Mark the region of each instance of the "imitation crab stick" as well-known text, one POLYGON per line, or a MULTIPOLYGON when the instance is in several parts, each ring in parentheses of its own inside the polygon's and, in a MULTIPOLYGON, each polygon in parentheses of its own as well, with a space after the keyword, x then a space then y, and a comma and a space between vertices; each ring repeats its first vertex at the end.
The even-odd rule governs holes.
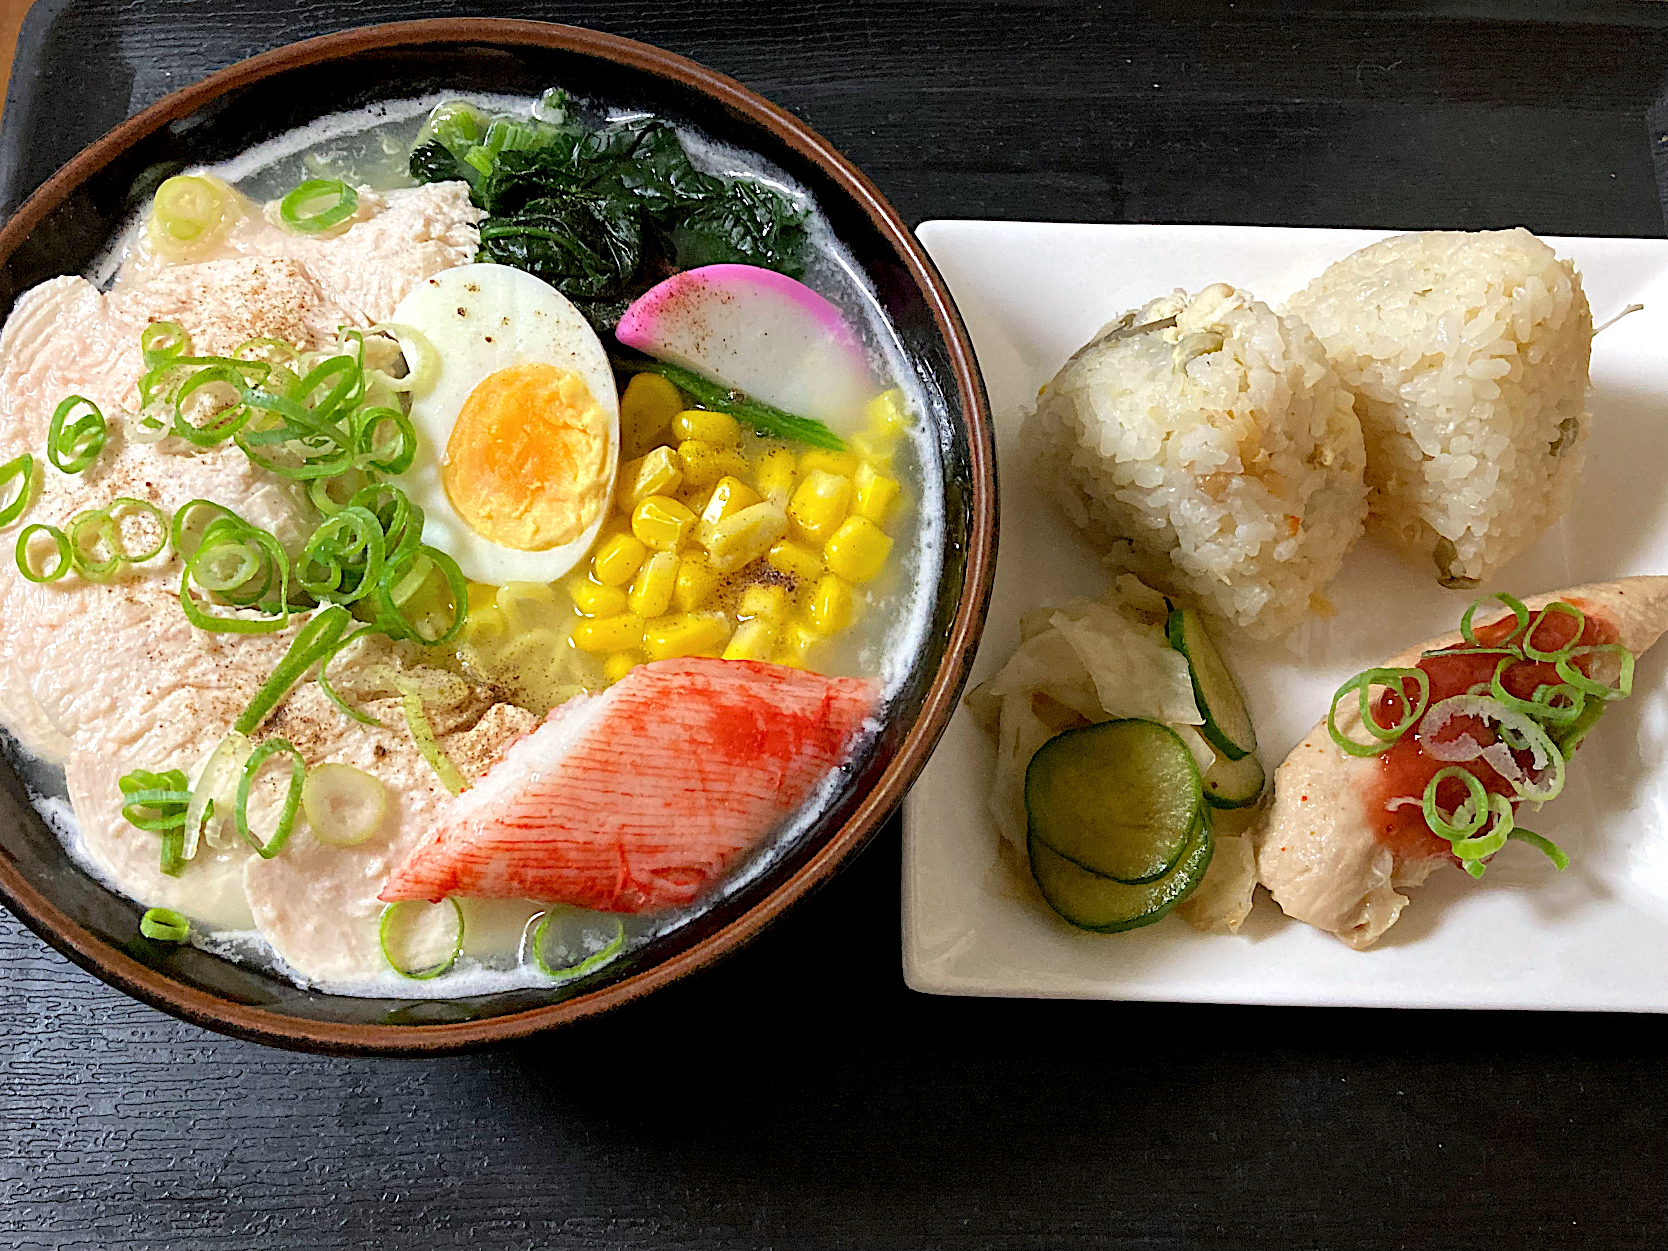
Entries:
POLYGON ((641 665, 601 694, 571 700, 555 709, 537 731, 513 743, 479 781, 450 804, 434 834, 394 872, 380 896, 385 901, 438 900, 444 897, 529 898, 615 912, 638 913, 688 905, 807 799, 830 770, 841 764, 878 702, 878 687, 868 680, 829 677, 763 662, 692 657, 641 665))

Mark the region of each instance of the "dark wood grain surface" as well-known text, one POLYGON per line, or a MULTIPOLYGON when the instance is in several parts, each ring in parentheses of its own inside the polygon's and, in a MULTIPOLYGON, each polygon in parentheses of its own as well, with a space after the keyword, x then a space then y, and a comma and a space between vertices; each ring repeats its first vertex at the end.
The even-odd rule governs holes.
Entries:
MULTIPOLYGON (((89 979, 0 913, 0 1248, 694 1248, 1657 1248, 1668 1244, 1668 1024, 1660 1017, 1292 1010, 939 999, 908 993, 899 976, 897 824, 849 868, 749 951, 639 1006, 508 1051, 429 1062, 315 1059, 225 1040, 158 1015, 89 979)), ((811 121, 866 169, 912 222, 939 216, 1475 227, 1520 223, 1552 233, 1662 234, 1647 114, 1668 71, 1668 13, 1652 5, 1134 6, 1075 4, 482 4, 372 0, 355 6, 251 0, 40 0, 24 29, 0 138, 0 203, 8 209, 70 154, 131 111, 216 67, 292 39, 366 21, 468 11, 573 21, 656 42, 729 72, 811 121)))

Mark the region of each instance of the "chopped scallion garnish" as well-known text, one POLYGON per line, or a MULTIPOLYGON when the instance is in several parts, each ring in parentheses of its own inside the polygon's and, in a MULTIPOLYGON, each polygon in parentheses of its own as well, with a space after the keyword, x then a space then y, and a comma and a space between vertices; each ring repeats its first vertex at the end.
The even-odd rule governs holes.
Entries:
POLYGON ((20 530, 15 546, 15 558, 21 577, 38 584, 55 581, 69 571, 73 563, 69 537, 58 527, 42 523, 33 523, 20 530), (36 564, 33 540, 38 535, 44 535, 53 543, 56 554, 56 563, 49 567, 36 564))
POLYGON ((190 935, 190 921, 176 910, 158 907, 149 909, 142 915, 139 925, 141 936, 154 941, 177 943, 184 942, 190 935))
POLYGON ((105 418, 96 404, 82 396, 73 395, 64 399, 56 408, 50 421, 47 442, 47 459, 64 474, 78 474, 91 465, 105 444, 108 432, 105 418), (83 405, 86 410, 71 423, 67 419, 83 405))
POLYGON ((531 944, 531 953, 536 966, 545 976, 567 980, 587 975, 613 960, 623 949, 625 936, 623 923, 616 917, 611 917, 615 927, 615 934, 601 949, 567 966, 552 966, 546 959, 543 953, 547 931, 555 913, 547 912, 536 927, 531 944))
POLYGON ((452 907, 455 926, 455 932, 446 955, 424 966, 395 953, 390 947, 402 947, 407 936, 402 932, 432 913, 428 911, 445 905, 423 903, 419 901, 405 901, 389 904, 383 911, 379 925, 379 946, 386 962, 401 976, 414 980, 426 980, 439 976, 453 967, 462 951, 465 925, 462 909, 455 899, 448 898, 444 902, 452 907))
POLYGON ((1328 732, 1340 750, 1357 757, 1379 755, 1386 751, 1419 720, 1426 707, 1430 688, 1429 676, 1421 669, 1413 668, 1373 668, 1356 675, 1344 683, 1334 695, 1327 719, 1328 732), (1339 702, 1352 691, 1357 692, 1362 725, 1378 742, 1374 744, 1362 744, 1347 737, 1336 725, 1336 713, 1339 702), (1382 685, 1399 704, 1399 712, 1395 721, 1388 727, 1379 724, 1371 709, 1370 689, 1382 685), (1405 689, 1409 680, 1418 687, 1417 699, 1410 699, 1405 689))
POLYGON ((245 763, 238 784, 234 814, 235 825, 239 833, 263 859, 271 859, 281 852, 292 834, 305 780, 305 763, 299 752, 287 739, 272 737, 258 744, 245 763), (249 824, 248 807, 250 792, 253 782, 268 759, 281 753, 290 758, 290 776, 276 827, 264 841, 256 837, 249 824))
POLYGON ((24 453, 0 466, 0 494, 16 479, 17 483, 16 494, 0 508, 0 527, 11 524, 21 517, 30 504, 36 482, 34 457, 28 453, 24 453))
POLYGON ((309 179, 299 184, 280 201, 279 216, 286 227, 299 233, 318 233, 337 225, 353 216, 358 207, 358 195, 355 189, 338 179, 309 179))

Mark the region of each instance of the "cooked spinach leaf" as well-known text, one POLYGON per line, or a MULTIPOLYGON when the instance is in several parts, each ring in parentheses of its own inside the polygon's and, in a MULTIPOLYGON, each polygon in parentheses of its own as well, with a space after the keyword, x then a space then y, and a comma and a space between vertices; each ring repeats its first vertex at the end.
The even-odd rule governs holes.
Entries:
POLYGON ((553 121, 488 120, 459 107, 442 105, 411 156, 411 172, 420 182, 462 177, 488 216, 481 226, 482 258, 533 271, 579 303, 600 331, 611 329, 626 301, 670 273, 712 263, 749 263, 799 277, 806 236, 804 211, 783 193, 760 183, 708 174, 694 165, 671 124, 647 118, 586 128, 567 107, 552 111, 553 121))

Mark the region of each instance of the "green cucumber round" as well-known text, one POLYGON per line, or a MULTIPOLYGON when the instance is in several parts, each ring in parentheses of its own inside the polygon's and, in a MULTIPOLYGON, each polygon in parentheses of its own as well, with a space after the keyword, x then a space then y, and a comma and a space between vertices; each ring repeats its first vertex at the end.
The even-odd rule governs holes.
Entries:
POLYGON ((1167 620, 1166 632, 1170 645, 1186 657, 1198 710, 1204 721, 1200 729, 1212 746, 1233 762, 1255 752, 1257 745, 1256 734, 1241 692, 1207 632, 1201 615, 1193 608, 1172 607, 1167 620))
POLYGON ((1046 901, 1055 912, 1075 927, 1101 933, 1114 933, 1144 927, 1161 919, 1197 887, 1210 863, 1213 847, 1209 809, 1204 806, 1182 860, 1169 874, 1147 885, 1129 885, 1094 874, 1041 843, 1034 835, 1027 842, 1032 873, 1046 901))
POLYGON ((1025 805, 1030 836, 1049 850, 1092 874, 1134 887, 1156 881, 1172 871, 1185 854, 1204 805, 1202 783, 1191 751, 1175 732, 1159 721, 1120 719, 1071 730, 1051 738, 1032 758, 1025 777, 1025 805))
POLYGON ((1216 760, 1203 776, 1204 796, 1207 803, 1214 808, 1227 809, 1247 807, 1257 802, 1264 790, 1266 779, 1264 768, 1255 754, 1249 754, 1237 760, 1231 760, 1219 752, 1216 760))

